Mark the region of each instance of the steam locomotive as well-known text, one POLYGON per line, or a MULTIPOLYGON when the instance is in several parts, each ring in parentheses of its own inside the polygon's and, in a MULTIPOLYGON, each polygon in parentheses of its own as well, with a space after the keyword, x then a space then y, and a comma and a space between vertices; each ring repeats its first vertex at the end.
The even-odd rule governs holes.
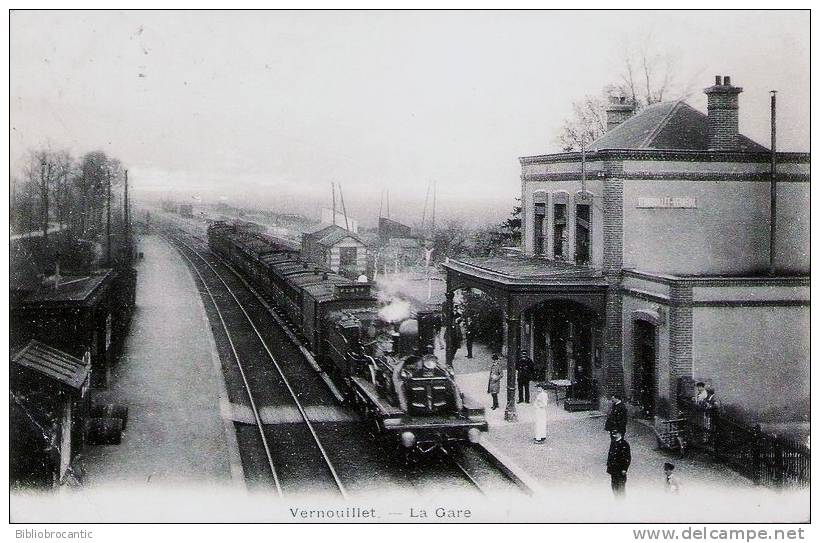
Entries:
POLYGON ((301 335, 320 366, 343 393, 346 401, 358 410, 374 433, 400 445, 406 451, 427 453, 448 442, 479 441, 481 433, 487 429, 484 408, 462 393, 455 381, 453 371, 433 353, 437 316, 431 312, 421 312, 393 321, 372 293, 372 285, 348 279, 324 267, 302 260, 297 248, 279 240, 222 222, 215 222, 208 227, 209 248, 234 265, 257 287, 272 297, 301 335))

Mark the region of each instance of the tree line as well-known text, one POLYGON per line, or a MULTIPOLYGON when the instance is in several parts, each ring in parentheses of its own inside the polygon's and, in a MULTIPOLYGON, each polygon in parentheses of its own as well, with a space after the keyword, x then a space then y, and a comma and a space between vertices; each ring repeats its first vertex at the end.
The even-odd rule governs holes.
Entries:
POLYGON ((40 231, 48 224, 61 230, 67 229, 80 239, 96 240, 105 229, 107 217, 107 201, 109 182, 114 200, 119 200, 118 194, 125 178, 125 172, 120 161, 101 151, 90 152, 76 159, 66 150, 39 149, 29 152, 19 174, 12 178, 11 213, 10 221, 13 233, 30 233, 40 231))
POLYGON ((129 240, 126 235, 123 191, 127 173, 119 160, 101 151, 94 151, 75 158, 67 150, 41 149, 28 152, 22 165, 11 180, 10 209, 10 224, 12 239, 11 263, 13 269, 20 268, 22 277, 33 274, 49 275, 55 271, 58 260, 63 271, 87 272, 99 266, 116 266, 125 262, 129 240))

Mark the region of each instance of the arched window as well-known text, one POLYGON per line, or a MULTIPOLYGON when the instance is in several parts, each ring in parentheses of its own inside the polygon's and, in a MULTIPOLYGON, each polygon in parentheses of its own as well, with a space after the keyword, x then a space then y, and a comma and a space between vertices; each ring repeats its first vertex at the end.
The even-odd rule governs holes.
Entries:
POLYGON ((544 255, 547 251, 545 233, 546 219, 547 193, 544 191, 537 191, 533 193, 534 213, 534 239, 533 251, 535 255, 544 255))
POLYGON ((568 232, 567 228, 569 196, 567 192, 557 192, 553 194, 553 256, 557 259, 564 259, 568 257, 569 249, 567 246, 568 236, 568 232))
POLYGON ((591 248, 592 244, 591 235, 592 211, 593 195, 588 192, 577 192, 575 202, 575 261, 579 264, 588 264, 591 259, 591 248))

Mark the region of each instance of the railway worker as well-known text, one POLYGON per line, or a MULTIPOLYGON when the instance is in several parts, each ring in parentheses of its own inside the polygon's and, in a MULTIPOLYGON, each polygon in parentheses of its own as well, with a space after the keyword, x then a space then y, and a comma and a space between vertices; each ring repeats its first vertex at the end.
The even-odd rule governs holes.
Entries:
POLYGON ((492 409, 494 410, 499 407, 498 396, 500 389, 500 384, 503 378, 503 370, 497 353, 492 354, 492 364, 490 368, 487 393, 491 394, 493 402, 492 409))
POLYGON ((622 433, 617 430, 614 430, 610 433, 611 439, 607 460, 607 472, 611 477, 611 486, 613 493, 616 498, 623 498, 625 495, 625 487, 627 479, 627 472, 631 463, 631 450, 622 433))
POLYGON ((530 381, 532 377, 533 369, 533 362, 526 349, 521 349, 516 366, 517 369, 518 391, 519 398, 517 403, 530 403, 530 381))
POLYGON ((612 395, 612 405, 610 413, 607 417, 604 429, 607 431, 617 431, 623 436, 626 430, 628 416, 627 411, 620 394, 616 393, 612 395))
POLYGON ((473 342, 475 334, 475 325, 472 317, 465 317, 464 322, 464 335, 467 353, 467 358, 469 359, 473 358, 472 354, 473 346, 473 342))
POLYGON ((544 443, 546 439, 547 407, 549 400, 544 384, 539 382, 536 386, 535 408, 534 425, 534 442, 538 444, 544 443))

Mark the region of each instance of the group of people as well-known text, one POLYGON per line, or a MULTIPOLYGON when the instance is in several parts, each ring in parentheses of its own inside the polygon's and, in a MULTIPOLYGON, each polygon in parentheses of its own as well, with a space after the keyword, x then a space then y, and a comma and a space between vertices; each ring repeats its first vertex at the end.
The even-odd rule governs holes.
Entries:
POLYGON ((697 406, 711 413, 716 413, 720 412, 722 405, 716 394, 713 386, 708 386, 703 382, 696 382, 696 394, 694 400, 697 406))
MULTIPOLYGON (((628 417, 628 413, 621 394, 612 394, 612 405, 603 428, 610 433, 610 445, 607 458, 606 472, 611 476, 611 488, 616 498, 623 498, 625 494, 627 475, 632 460, 630 444, 625 439, 628 417)), ((666 491, 671 494, 679 494, 681 487, 680 481, 674 472, 676 466, 668 461, 663 464, 664 476, 664 483, 666 491)))
MULTIPOLYGON (((624 498, 628 472, 632 459, 630 443, 625 439, 628 420, 628 413, 623 397, 619 394, 613 394, 611 408, 603 428, 610 433, 610 442, 605 471, 610 475, 613 494, 618 498, 624 498)), ((539 444, 546 442, 547 409, 549 404, 546 386, 539 381, 535 386, 533 430, 533 442, 539 444)), ((530 403, 530 386, 534 373, 534 364, 526 350, 521 350, 517 360, 517 379, 518 403, 530 403)), ((492 397, 492 410, 499 409, 498 395, 500 391, 504 373, 499 354, 492 354, 492 361, 489 373, 487 391, 492 397)), ((680 490, 680 482, 674 472, 675 468, 673 464, 667 462, 663 464, 665 487, 668 493, 677 494, 680 490)), ((705 408, 719 408, 719 403, 714 393, 714 389, 705 389, 706 393, 695 399, 697 403, 705 408)))
MULTIPOLYGON (((475 321, 471 316, 465 315, 455 312, 454 315, 455 326, 453 326, 452 347, 453 357, 461 348, 463 342, 465 344, 467 353, 466 358, 473 359, 473 345, 477 330, 475 321)), ((443 328, 443 323, 439 322, 435 330, 437 345, 444 349, 443 328)))
POLYGON ((698 434, 702 443, 708 443, 712 436, 712 417, 720 413, 722 409, 722 404, 715 393, 715 389, 711 386, 707 386, 704 382, 696 382, 696 394, 694 398, 695 405, 701 411, 695 430, 697 438, 698 434))
MULTIPOLYGON (((522 349, 519 354, 516 366, 518 395, 518 403, 530 403, 530 384, 533 376, 534 368, 534 364, 527 351, 522 349)), ((492 356, 492 362, 489 373, 488 387, 487 391, 492 397, 493 402, 492 409, 499 408, 498 395, 500 391, 503 372, 499 354, 495 353, 492 356)), ((540 383, 537 387, 541 387, 540 383)))

